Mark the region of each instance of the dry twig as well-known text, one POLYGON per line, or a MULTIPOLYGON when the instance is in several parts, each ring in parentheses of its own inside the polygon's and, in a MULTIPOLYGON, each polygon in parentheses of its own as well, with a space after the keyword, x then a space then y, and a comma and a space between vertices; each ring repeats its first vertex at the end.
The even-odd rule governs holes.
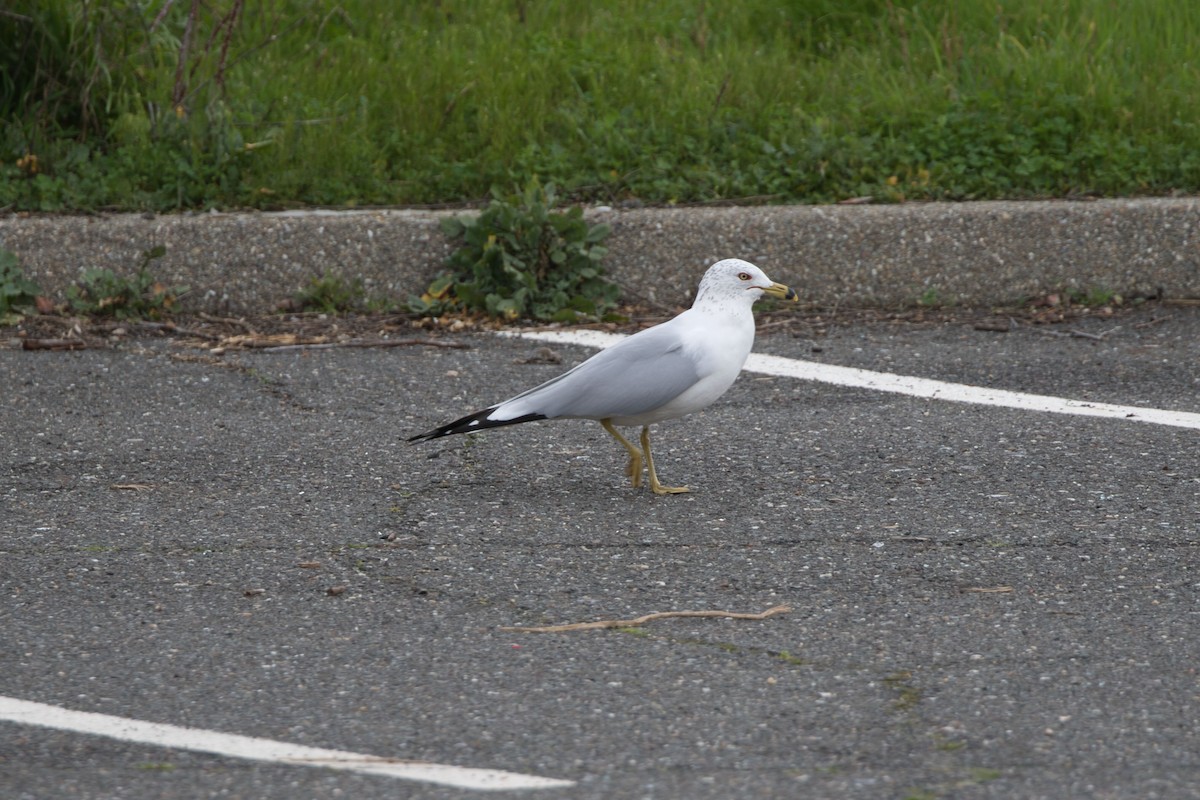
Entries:
POLYGON ((714 610, 658 612, 648 614, 634 619, 624 620, 607 620, 536 627, 501 627, 500 630, 514 632, 547 633, 586 630, 635 627, 654 620, 675 617, 714 617, 738 619, 760 620, 779 614, 791 611, 793 607, 786 605, 778 605, 759 613, 745 613, 714 610))
POLYGON ((371 340, 354 340, 343 342, 326 342, 302 343, 282 345, 262 344, 252 341, 239 342, 238 346, 256 349, 261 352, 277 352, 295 350, 307 350, 341 348, 381 348, 405 346, 426 346, 456 349, 467 349, 471 346, 461 342, 430 339, 375 339, 371 340))
POLYGON ((209 322, 220 323, 239 327, 246 331, 249 335, 257 335, 256 330, 248 323, 243 319, 211 315, 204 312, 200 312, 199 317, 209 322))
POLYGON ((165 331, 169 333, 203 339, 210 341, 216 341, 222 338, 218 335, 209 333, 190 328, 181 327, 172 322, 164 322, 134 321, 131 326, 141 329, 165 331))

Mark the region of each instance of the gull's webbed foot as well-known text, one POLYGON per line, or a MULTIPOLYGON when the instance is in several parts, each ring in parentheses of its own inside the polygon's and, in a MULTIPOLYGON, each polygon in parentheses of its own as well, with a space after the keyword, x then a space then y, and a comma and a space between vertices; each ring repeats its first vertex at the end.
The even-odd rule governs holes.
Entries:
POLYGON ((686 493, 690 492, 690 488, 686 486, 681 486, 675 487, 665 486, 658 482, 656 478, 651 478, 650 487, 653 492, 658 495, 671 494, 686 493))

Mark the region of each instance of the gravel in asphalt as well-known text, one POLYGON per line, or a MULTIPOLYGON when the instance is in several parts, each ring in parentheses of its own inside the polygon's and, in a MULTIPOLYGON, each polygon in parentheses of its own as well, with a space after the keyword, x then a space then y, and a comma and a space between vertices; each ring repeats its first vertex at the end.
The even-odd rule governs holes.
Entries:
MULTIPOLYGON (((0 694, 79 709, 359 752, 572 779, 576 787, 526 794, 562 798, 936 798, 1197 798, 1200 784, 1200 574, 1200 431, 954 404, 747 374, 710 410, 657 428, 655 458, 664 481, 690 484, 693 494, 661 498, 627 486, 623 454, 595 422, 538 423, 408 447, 404 437, 518 392, 588 355, 584 348, 558 347, 565 364, 519 363, 539 346, 475 333, 467 350, 412 348, 230 353, 201 360, 171 341, 136 339, 112 348, 56 353, 0 349, 3 481, 0 485, 0 694), (761 610, 783 602, 795 610, 763 621, 665 619, 635 630, 518 635, 500 627, 628 617, 675 609, 761 610)), ((1004 334, 961 325, 835 324, 760 338, 756 351, 1041 393, 1200 412, 1200 313, 1160 308, 1076 325, 1091 338, 1021 326, 1004 334)), ((289 766, 263 765, 0 722, 0 778, 6 797, 463 797, 461 790, 289 766)))

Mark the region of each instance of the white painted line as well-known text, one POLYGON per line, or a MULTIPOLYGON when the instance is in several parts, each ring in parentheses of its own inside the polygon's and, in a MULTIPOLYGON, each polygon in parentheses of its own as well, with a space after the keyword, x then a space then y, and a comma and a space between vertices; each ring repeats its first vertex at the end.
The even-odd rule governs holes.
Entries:
MULTIPOLYGON (((1200 430, 1200 413, 1175 411, 1077 400, 968 385, 773 356, 751 354, 745 366, 748 372, 823 382, 846 387, 862 388, 923 398, 1032 411, 1118 419, 1200 430)), ((524 331, 504 334, 533 340, 596 347, 607 347, 624 337, 620 335, 586 330, 574 331, 524 331)))
POLYGON ((335 769, 462 788, 489 791, 570 787, 574 782, 494 770, 467 768, 423 762, 392 759, 349 752, 311 747, 259 738, 131 719, 90 712, 74 711, 55 706, 0 696, 0 720, 35 726, 101 736, 135 743, 214 754, 248 760, 335 769))

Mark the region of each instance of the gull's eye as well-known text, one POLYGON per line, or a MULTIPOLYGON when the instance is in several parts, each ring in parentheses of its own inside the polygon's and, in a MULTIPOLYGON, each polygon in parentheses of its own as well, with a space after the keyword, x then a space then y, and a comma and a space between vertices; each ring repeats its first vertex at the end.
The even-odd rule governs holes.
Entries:
POLYGON ((743 281, 747 281, 751 280, 751 274, 744 272, 738 273, 738 278, 743 281))

